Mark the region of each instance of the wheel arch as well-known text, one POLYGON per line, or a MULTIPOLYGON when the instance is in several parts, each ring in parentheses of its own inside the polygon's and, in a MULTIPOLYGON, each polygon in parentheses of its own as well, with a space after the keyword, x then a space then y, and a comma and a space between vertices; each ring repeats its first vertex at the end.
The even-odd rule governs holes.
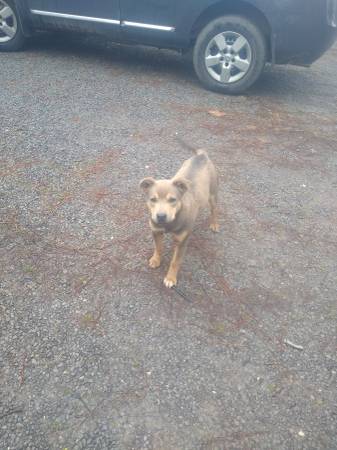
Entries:
POLYGON ((12 0, 17 10, 22 30, 24 35, 27 37, 31 36, 33 32, 33 29, 30 17, 30 13, 27 2, 26 0, 12 0))
POLYGON ((268 51, 268 56, 272 61, 274 52, 273 49, 273 34, 271 26, 267 18, 263 12, 255 6, 243 0, 221 0, 214 4, 213 4, 203 11, 193 23, 190 34, 190 46, 193 46, 200 31, 211 21, 224 15, 231 14, 238 15, 254 22, 262 32, 266 40, 268 51))

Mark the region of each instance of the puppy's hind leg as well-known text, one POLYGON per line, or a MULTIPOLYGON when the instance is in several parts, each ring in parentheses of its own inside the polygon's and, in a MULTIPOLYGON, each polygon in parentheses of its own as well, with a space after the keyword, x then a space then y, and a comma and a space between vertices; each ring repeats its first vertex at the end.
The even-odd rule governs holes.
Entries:
POLYGON ((209 203, 211 212, 210 223, 210 229, 214 232, 219 232, 218 215, 217 200, 217 196, 212 194, 211 194, 209 199, 209 203))
POLYGON ((153 232, 153 237, 155 245, 154 255, 150 258, 149 262, 149 266, 152 268, 157 268, 159 267, 161 263, 161 259, 163 248, 163 233, 153 232))

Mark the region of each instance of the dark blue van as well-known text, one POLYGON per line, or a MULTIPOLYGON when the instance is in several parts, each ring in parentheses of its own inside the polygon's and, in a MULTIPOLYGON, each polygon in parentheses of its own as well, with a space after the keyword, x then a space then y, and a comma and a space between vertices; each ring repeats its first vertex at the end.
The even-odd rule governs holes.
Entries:
POLYGON ((22 47, 26 38, 38 30, 71 30, 90 33, 102 33, 109 39, 120 42, 149 45, 174 49, 181 51, 192 51, 195 71, 203 85, 210 89, 228 94, 241 93, 252 85, 261 74, 266 63, 308 65, 315 61, 332 45, 336 38, 337 16, 337 0, 0 0, 0 51, 15 51, 22 47))

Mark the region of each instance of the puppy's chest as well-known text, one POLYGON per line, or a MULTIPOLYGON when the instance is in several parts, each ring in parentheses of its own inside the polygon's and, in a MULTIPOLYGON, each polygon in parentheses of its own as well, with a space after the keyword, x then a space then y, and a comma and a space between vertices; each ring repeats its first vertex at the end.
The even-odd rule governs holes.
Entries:
POLYGON ((181 232, 185 227, 185 225, 174 221, 175 222, 159 225, 155 223, 151 220, 150 222, 150 226, 153 232, 164 233, 174 233, 176 234, 181 232))

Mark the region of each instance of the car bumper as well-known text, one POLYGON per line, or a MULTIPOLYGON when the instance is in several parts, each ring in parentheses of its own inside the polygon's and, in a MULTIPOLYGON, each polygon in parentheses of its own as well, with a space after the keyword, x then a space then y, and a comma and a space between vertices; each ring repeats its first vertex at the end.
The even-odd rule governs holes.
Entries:
POLYGON ((327 0, 327 20, 329 25, 334 28, 337 28, 337 0, 327 0))
POLYGON ((337 39, 337 0, 309 0, 310 4, 306 9, 285 17, 285 21, 282 26, 277 27, 273 37, 274 61, 277 64, 291 64, 304 66, 308 66, 321 57, 334 43, 337 39), (303 11, 307 13, 303 15, 303 11))
POLYGON ((319 42, 312 39, 310 49, 306 48, 295 53, 284 52, 280 52, 276 53, 275 62, 278 64, 290 64, 302 66, 309 66, 321 57, 327 50, 333 46, 337 39, 337 32, 336 28, 329 28, 324 34, 320 36, 319 42))

